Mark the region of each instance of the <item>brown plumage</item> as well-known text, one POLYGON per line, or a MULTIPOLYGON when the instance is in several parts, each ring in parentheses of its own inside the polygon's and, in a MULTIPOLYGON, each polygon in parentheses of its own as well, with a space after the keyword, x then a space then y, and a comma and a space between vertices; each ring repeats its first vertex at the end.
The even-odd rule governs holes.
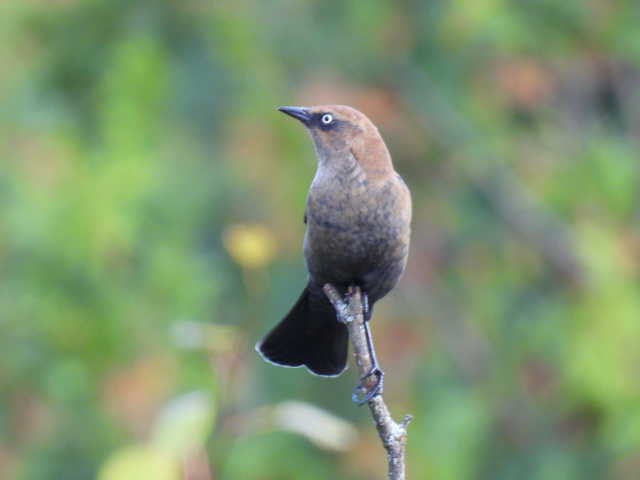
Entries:
POLYGON ((349 285, 359 285, 369 299, 368 321, 375 302, 384 296, 397 284, 406 264, 409 246, 411 211, 411 197, 406 184, 394 170, 389 152, 376 127, 364 114, 348 106, 327 105, 312 107, 283 107, 279 110, 301 121, 312 135, 318 160, 318 167, 309 191, 305 214, 306 232, 304 242, 304 254, 309 275, 308 285, 290 312, 257 346, 258 351, 267 360, 279 365, 296 367, 304 365, 313 373, 321 375, 339 375, 346 367, 348 338, 345 326, 338 322, 333 308, 322 291, 322 286, 327 282, 345 291, 349 285))

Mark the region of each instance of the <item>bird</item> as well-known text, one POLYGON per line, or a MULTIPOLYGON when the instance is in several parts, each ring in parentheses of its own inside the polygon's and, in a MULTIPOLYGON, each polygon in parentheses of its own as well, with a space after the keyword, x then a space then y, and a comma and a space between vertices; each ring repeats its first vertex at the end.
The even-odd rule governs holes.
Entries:
MULTIPOLYGON (((283 106, 277 110, 300 121, 311 135, 317 158, 317 169, 309 189, 304 216, 306 227, 303 249, 308 275, 307 285, 290 311, 255 347, 258 352, 267 362, 286 367, 306 367, 311 373, 322 376, 338 376, 347 368, 348 334, 345 324, 338 322, 335 310, 323 291, 323 286, 329 282, 344 295, 352 285, 360 287, 365 305, 364 315, 370 347, 372 343, 368 326, 375 304, 396 286, 406 266, 409 250, 412 208, 410 191, 403 179, 394 169, 390 154, 377 128, 367 116, 354 108, 343 105, 322 105, 309 107, 283 106)), ((371 374, 379 375, 381 388, 382 373, 372 351, 374 362, 371 374)))

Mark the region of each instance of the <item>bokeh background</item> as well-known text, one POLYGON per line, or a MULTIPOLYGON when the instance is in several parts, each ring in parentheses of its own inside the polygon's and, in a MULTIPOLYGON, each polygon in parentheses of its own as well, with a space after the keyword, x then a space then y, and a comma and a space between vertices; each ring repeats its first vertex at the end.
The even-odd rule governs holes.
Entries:
POLYGON ((640 4, 633 0, 428 1, 86 0, 7 0, 0 5, 0 479, 240 479, 247 480, 384 479, 385 459, 366 409, 350 403, 353 369, 338 379, 318 379, 299 369, 280 369, 262 362, 253 349, 255 342, 287 312, 306 281, 301 249, 305 195, 316 165, 311 143, 302 127, 274 110, 281 104, 347 103, 367 113, 380 129, 414 197, 413 241, 409 267, 400 285, 376 310, 374 333, 387 376, 386 399, 397 418, 412 412, 407 466, 412 479, 640 479, 640 72, 640 4))

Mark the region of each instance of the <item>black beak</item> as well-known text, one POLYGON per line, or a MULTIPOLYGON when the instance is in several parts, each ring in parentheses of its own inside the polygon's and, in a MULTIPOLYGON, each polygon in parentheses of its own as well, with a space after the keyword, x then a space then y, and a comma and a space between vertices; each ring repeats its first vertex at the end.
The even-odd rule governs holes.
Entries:
POLYGON ((278 110, 288 115, 297 119, 307 126, 311 122, 312 116, 311 112, 307 109, 303 107, 289 106, 283 106, 278 108, 278 110))

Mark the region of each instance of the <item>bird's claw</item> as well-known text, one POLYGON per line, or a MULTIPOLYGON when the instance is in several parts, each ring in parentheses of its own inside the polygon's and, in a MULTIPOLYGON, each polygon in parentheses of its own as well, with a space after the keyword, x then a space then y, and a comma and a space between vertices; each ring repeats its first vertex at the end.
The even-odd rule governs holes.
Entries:
POLYGON ((383 389, 384 372, 380 368, 376 367, 360 379, 360 383, 353 389, 352 397, 352 401, 358 405, 363 405, 382 393, 383 389), (376 383, 371 387, 365 386, 365 381, 372 376, 376 376, 376 383))

